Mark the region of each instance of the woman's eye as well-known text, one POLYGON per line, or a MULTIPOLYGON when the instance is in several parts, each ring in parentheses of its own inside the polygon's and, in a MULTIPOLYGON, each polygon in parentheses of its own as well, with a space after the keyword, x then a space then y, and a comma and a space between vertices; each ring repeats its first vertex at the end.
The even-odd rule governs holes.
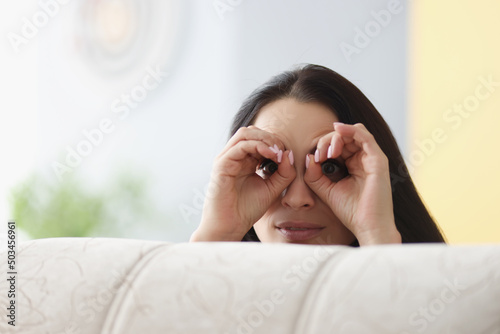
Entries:
POLYGON ((348 175, 347 168, 343 165, 338 162, 338 161, 331 159, 329 159, 322 163, 321 166, 323 174, 330 178, 333 182, 337 182, 339 181, 348 175))
POLYGON ((278 165, 273 161, 269 159, 267 159, 263 161, 259 167, 259 170, 263 171, 264 174, 268 176, 272 175, 272 174, 278 170, 278 165))

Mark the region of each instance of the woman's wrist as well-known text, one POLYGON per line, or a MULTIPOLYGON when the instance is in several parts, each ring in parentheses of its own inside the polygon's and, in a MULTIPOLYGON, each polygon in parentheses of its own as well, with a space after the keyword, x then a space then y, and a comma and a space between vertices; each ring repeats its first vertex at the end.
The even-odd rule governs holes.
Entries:
POLYGON ((357 233, 356 236, 360 246, 376 245, 381 244, 398 244, 402 243, 401 235, 395 226, 388 229, 371 230, 357 233))
POLYGON ((240 233, 225 233, 211 230, 207 230, 200 227, 194 231, 191 236, 189 242, 225 241, 241 241, 244 235, 240 233))

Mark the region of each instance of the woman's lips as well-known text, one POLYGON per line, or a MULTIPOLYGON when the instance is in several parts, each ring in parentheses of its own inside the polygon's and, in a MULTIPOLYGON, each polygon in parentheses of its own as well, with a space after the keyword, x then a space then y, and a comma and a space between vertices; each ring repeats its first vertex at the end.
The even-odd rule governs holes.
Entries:
POLYGON ((276 225, 276 227, 281 234, 282 234, 284 238, 290 241, 301 241, 313 238, 319 235, 325 227, 319 225, 306 222, 283 222, 276 225))

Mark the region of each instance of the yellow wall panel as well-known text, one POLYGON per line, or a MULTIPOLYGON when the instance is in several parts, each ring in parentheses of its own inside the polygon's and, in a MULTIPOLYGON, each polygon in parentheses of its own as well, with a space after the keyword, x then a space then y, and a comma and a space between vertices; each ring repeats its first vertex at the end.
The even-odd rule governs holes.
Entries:
POLYGON ((485 1, 420 0, 411 2, 409 66, 409 153, 406 157, 418 189, 431 212, 443 230, 450 243, 500 242, 500 19, 500 0, 485 1))

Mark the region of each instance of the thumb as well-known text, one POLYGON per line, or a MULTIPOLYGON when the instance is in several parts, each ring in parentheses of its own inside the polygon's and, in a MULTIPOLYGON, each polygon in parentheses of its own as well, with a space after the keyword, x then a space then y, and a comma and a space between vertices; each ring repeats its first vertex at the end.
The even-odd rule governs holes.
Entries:
POLYGON ((306 157, 306 171, 304 176, 304 180, 308 185, 318 196, 325 203, 329 203, 330 194, 334 185, 328 177, 323 174, 322 168, 320 163, 315 162, 314 155, 308 154, 306 157))
POLYGON ((285 190, 294 179, 296 177, 296 173, 294 165, 294 157, 292 151, 287 150, 283 152, 281 157, 281 161, 278 165, 278 169, 267 181, 271 197, 275 198, 285 190))

